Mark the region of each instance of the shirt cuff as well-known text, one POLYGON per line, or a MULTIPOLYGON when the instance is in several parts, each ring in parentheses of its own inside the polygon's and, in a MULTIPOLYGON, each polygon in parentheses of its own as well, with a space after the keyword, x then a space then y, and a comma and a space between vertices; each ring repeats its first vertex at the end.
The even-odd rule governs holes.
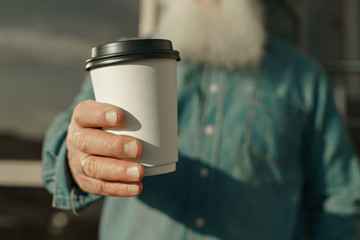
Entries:
POLYGON ((95 195, 82 191, 73 179, 68 165, 67 156, 67 150, 66 143, 64 142, 59 152, 58 158, 56 162, 57 163, 55 177, 54 191, 52 205, 54 207, 62 209, 71 209, 75 215, 77 214, 102 197, 101 195, 95 195))

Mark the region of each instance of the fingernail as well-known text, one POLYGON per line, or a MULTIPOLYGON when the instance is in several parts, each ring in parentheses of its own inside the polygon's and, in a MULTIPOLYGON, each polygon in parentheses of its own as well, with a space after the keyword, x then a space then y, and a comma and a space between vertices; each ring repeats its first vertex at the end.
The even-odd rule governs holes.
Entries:
POLYGON ((139 186, 137 185, 128 185, 128 191, 131 193, 138 193, 139 191, 139 186))
POLYGON ((112 110, 107 111, 105 115, 105 118, 108 123, 112 124, 116 124, 116 123, 118 119, 118 117, 116 111, 114 109, 110 109, 112 110))
POLYGON ((124 151, 128 156, 132 157, 136 157, 138 153, 138 144, 136 140, 131 140, 133 141, 130 141, 124 144, 124 151))
POLYGON ((134 179, 139 179, 140 173, 140 172, 137 166, 130 166, 132 167, 128 167, 126 171, 127 176, 134 179))

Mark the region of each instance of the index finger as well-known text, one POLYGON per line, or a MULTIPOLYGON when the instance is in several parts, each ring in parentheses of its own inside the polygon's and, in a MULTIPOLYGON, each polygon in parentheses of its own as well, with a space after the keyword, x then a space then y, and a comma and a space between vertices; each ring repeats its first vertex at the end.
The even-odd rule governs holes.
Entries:
POLYGON ((113 105, 105 103, 101 103, 91 100, 87 100, 79 103, 75 108, 73 114, 73 119, 77 122, 80 127, 89 128, 96 128, 100 127, 105 128, 111 128, 118 127, 124 119, 124 115, 121 109, 113 105))

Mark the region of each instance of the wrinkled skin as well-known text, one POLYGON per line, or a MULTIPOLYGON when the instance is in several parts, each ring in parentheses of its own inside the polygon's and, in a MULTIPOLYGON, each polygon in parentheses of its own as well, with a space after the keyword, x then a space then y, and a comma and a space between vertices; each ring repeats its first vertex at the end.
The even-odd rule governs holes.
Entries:
POLYGON ((124 115, 120 108, 114 106, 109 104, 99 103, 91 100, 87 100, 78 104, 74 110, 71 122, 68 128, 68 133, 66 141, 68 152, 68 162, 73 178, 82 190, 89 193, 110 196, 118 196, 125 197, 136 196, 141 192, 143 187, 141 181, 145 172, 143 166, 135 161, 128 161, 137 159, 142 154, 142 146, 139 140, 130 136, 120 135, 116 135, 102 130, 99 128, 113 128, 121 126, 124 119, 124 115))

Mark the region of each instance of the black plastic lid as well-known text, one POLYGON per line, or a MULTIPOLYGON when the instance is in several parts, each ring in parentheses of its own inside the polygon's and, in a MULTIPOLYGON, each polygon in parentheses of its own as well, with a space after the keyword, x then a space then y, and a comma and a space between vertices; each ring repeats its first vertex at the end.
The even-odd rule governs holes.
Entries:
POLYGON ((137 39, 135 40, 130 40, 118 41, 105 44, 92 48, 91 53, 91 59, 86 60, 86 70, 88 70, 99 67, 131 61, 136 60, 147 58, 173 58, 179 61, 181 60, 178 51, 173 50, 171 41, 163 39, 137 39))

